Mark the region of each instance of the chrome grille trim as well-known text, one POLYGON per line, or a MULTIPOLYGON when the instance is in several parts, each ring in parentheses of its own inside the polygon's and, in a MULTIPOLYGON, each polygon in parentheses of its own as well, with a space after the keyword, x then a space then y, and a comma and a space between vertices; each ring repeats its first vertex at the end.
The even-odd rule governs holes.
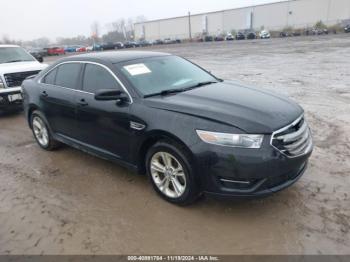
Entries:
POLYGON ((302 135, 304 134, 307 128, 307 125, 305 121, 302 126, 297 132, 291 133, 278 137, 275 138, 281 140, 282 140, 287 143, 287 142, 291 142, 296 140, 297 139, 302 135))
POLYGON ((300 156, 308 153, 312 150, 313 146, 311 132, 305 120, 303 115, 297 119, 291 124, 281 129, 276 131, 272 134, 270 143, 272 147, 279 151, 283 154, 291 158, 300 156), (288 131, 290 129, 297 129, 293 130, 288 131))

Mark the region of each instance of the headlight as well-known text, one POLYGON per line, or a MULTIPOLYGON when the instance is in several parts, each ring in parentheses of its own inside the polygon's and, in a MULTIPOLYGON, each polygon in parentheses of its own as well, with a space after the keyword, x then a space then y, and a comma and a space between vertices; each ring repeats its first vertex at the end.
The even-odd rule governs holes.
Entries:
POLYGON ((0 89, 4 89, 5 87, 5 86, 0 76, 0 89))
POLYGON ((262 135, 241 134, 237 134, 221 133, 198 130, 196 131, 201 140, 203 141, 210 144, 233 147, 248 148, 256 149, 260 148, 263 141, 264 136, 262 135))

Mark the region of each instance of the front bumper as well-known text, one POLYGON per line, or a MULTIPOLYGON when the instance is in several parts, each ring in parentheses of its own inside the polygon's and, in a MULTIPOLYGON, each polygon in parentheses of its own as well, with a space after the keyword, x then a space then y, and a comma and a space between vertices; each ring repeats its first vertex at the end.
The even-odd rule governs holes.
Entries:
POLYGON ((262 148, 258 149, 252 149, 234 148, 211 145, 204 143, 200 143, 192 147, 191 149, 195 156, 195 161, 196 173, 199 174, 198 178, 203 192, 215 196, 228 198, 237 197, 257 197, 272 194, 290 186, 296 182, 304 173, 307 167, 308 160, 312 152, 312 148, 306 154, 296 157, 290 158, 271 146, 268 137, 264 140, 262 148))
POLYGON ((0 109, 4 109, 21 108, 22 106, 22 99, 20 99, 12 101, 10 100, 9 96, 14 95, 20 95, 22 94, 22 90, 21 87, 13 87, 15 88, 10 88, 0 89, 0 109))

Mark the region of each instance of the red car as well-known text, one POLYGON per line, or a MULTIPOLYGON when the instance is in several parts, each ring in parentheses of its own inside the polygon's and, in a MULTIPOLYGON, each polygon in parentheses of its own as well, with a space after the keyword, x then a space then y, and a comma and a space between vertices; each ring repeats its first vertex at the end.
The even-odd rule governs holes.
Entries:
POLYGON ((86 47, 80 47, 76 49, 76 52, 86 52, 87 51, 86 47))
POLYGON ((47 52, 49 56, 53 56, 56 55, 56 56, 60 55, 64 55, 65 53, 65 52, 64 48, 58 47, 50 47, 52 48, 47 48, 47 52))

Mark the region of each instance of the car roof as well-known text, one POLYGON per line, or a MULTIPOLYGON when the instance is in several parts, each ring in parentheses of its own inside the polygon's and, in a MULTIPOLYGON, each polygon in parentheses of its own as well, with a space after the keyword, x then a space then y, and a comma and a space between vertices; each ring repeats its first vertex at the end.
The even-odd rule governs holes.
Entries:
POLYGON ((167 53, 144 51, 109 51, 105 52, 91 53, 77 55, 66 58, 65 61, 84 60, 99 60, 109 62, 115 64, 113 63, 125 62, 133 60, 153 57, 162 56, 166 56, 171 55, 167 53))
POLYGON ((0 43, 0 48, 13 47, 20 47, 17 45, 1 45, 0 43))

